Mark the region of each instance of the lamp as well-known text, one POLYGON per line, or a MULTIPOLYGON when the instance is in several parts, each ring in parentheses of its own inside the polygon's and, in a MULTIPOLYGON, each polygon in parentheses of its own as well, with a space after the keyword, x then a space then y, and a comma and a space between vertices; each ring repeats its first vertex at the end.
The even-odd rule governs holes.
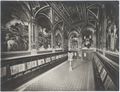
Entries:
POLYGON ((91 39, 92 38, 90 34, 89 38, 91 39))
POLYGON ((75 37, 74 36, 74 40, 77 40, 79 38, 75 37))
POLYGON ((86 39, 86 36, 84 36, 84 39, 86 39))

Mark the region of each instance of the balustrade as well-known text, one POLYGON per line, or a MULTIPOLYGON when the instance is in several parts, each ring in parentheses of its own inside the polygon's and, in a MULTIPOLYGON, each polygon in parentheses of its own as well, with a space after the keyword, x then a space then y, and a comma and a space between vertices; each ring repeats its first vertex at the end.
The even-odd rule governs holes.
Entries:
POLYGON ((105 59, 108 57, 104 58, 106 57, 102 57, 101 53, 97 53, 100 51, 94 53, 93 61, 94 67, 94 71, 96 71, 97 72, 95 76, 100 80, 99 83, 97 81, 96 86, 100 86, 95 88, 98 88, 100 90, 118 90, 119 88, 119 66, 118 65, 113 62, 115 61, 112 62, 108 60, 110 59, 105 59))

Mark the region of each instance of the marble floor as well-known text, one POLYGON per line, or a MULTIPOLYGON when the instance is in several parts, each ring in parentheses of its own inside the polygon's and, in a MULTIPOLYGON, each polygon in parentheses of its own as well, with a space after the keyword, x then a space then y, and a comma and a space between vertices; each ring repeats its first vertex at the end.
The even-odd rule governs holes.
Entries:
POLYGON ((82 90, 87 91, 95 90, 93 70, 92 61, 82 61, 79 59, 74 59, 72 62, 72 66, 73 70, 71 71, 69 71, 69 62, 67 61, 46 72, 45 73, 38 76, 37 77, 18 88, 15 90, 34 91, 84 91, 82 90))

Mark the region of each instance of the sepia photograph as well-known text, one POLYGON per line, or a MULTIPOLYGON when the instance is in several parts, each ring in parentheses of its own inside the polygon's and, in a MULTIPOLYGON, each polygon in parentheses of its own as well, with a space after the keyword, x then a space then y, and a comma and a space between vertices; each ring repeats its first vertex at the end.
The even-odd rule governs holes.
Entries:
POLYGON ((119 1, 116 0, 106 1, 95 0, 91 1, 86 0, 84 1, 80 0, 74 1, 75 0, 69 1, 54 1, 47 0, 49 1, 40 1, 32 0, 28 1, 22 0, 23 1, 18 0, 14 1, 0 1, 1 11, 0 10, 1 18, 1 62, 0 66, 1 74, 1 91, 119 91, 119 1))

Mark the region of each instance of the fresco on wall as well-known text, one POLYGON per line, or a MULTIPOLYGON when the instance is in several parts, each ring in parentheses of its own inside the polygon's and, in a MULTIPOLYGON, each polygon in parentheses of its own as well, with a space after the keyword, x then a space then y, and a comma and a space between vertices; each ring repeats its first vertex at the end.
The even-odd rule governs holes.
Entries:
POLYGON ((2 40, 1 41, 2 49, 0 49, 4 52, 15 51, 24 51, 28 50, 28 42, 29 44, 28 39, 28 27, 20 23, 16 23, 14 24, 13 24, 8 27, 2 27, 1 29, 1 33, 2 35, 1 36, 2 40))
POLYGON ((38 42, 39 46, 38 45, 39 50, 48 49, 52 48, 51 47, 51 32, 49 31, 45 28, 41 28, 40 32, 39 30, 38 38, 38 42))

